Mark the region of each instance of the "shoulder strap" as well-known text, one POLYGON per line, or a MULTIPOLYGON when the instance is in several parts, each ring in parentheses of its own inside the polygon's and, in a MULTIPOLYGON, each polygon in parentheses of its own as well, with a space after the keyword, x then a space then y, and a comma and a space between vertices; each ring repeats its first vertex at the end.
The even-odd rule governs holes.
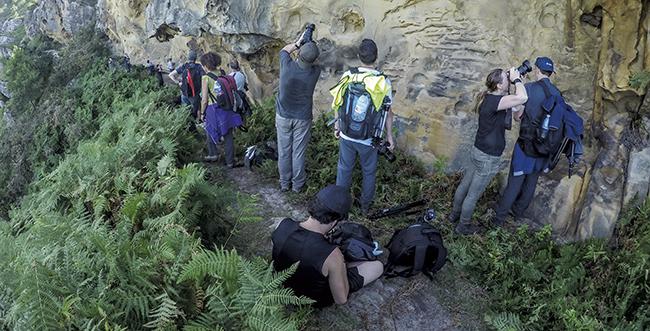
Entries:
POLYGON ((539 83, 542 87, 544 91, 546 98, 549 98, 551 95, 549 88, 547 85, 545 80, 543 79, 537 82, 539 82, 539 83))
MULTIPOLYGON (((208 94, 212 102, 215 103, 217 102, 216 98, 212 92, 212 87, 208 87, 208 94)), ((215 83, 218 83, 218 76, 211 72, 207 72, 206 75, 215 81, 215 83)))

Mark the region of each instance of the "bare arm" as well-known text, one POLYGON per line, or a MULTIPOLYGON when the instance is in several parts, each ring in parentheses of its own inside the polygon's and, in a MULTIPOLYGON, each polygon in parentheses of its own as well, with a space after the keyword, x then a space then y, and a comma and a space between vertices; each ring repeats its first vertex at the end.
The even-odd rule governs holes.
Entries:
POLYGON ((386 132, 387 142, 390 144, 389 147, 390 150, 394 150, 395 147, 393 133, 392 131, 393 127, 393 123, 394 115, 392 111, 393 110, 389 108, 387 115, 386 122, 385 127, 386 125, 386 132))
POLYGON ((526 90, 524 85, 521 79, 518 71, 513 67, 510 71, 510 77, 511 81, 516 81, 514 80, 519 79, 519 81, 515 83, 515 94, 503 96, 500 101, 497 110, 503 110, 508 109, 513 107, 521 105, 527 102, 528 98, 526 90))
POLYGON ((336 304, 344 304, 347 302, 349 291, 349 285, 347 277, 347 271, 343 256, 339 248, 335 248, 325 261, 322 268, 322 273, 328 277, 329 286, 336 304))
POLYGON ((202 121, 204 117, 208 104, 208 84, 207 80, 203 79, 202 80, 202 85, 201 104, 201 108, 199 112, 198 118, 202 121))
POLYGON ((513 117, 516 121, 520 121, 523 114, 524 106, 525 105, 520 105, 513 108, 513 117))
POLYGON ((169 73, 168 77, 175 83, 179 85, 182 83, 178 80, 178 79, 180 75, 179 74, 176 70, 173 70, 173 71, 169 73))

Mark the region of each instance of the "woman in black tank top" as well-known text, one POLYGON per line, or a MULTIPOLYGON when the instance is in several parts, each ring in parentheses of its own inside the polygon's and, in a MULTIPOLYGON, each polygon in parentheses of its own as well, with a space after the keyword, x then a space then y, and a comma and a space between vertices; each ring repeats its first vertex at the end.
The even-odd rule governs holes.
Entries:
POLYGON ((449 219, 454 222, 460 219, 456 232, 467 234, 476 232, 477 228, 471 224, 471 218, 476 204, 485 189, 499 169, 501 155, 505 147, 505 140, 506 120, 509 120, 506 110, 522 105, 528 100, 525 88, 516 69, 512 68, 507 75, 502 69, 494 69, 486 78, 487 91, 480 93, 477 110, 479 115, 479 122, 474 144, 471 150, 471 156, 462 180, 455 193, 453 207, 449 219), (510 87, 510 83, 515 84, 516 95, 507 95, 510 87))

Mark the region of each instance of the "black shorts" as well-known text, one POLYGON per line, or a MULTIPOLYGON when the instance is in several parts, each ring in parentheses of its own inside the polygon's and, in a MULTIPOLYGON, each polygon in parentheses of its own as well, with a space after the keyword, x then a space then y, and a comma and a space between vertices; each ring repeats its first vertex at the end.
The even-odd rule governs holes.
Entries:
POLYGON ((349 286, 349 293, 352 293, 357 291, 363 287, 364 283, 364 277, 359 274, 358 267, 354 267, 350 268, 347 268, 347 275, 349 286))

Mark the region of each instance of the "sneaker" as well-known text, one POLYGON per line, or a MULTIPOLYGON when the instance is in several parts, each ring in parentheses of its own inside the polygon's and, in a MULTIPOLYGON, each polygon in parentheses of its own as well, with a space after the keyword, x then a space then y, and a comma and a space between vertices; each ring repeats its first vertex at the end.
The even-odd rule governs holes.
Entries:
POLYGON ((291 190, 295 193, 300 193, 302 192, 304 187, 299 187, 301 188, 295 188, 291 190))
POLYGON ((281 187, 280 190, 281 192, 285 193, 289 191, 290 190, 289 187, 281 187))
POLYGON ((205 158, 204 156, 204 161, 207 162, 214 162, 219 158, 216 156, 206 156, 205 158))

